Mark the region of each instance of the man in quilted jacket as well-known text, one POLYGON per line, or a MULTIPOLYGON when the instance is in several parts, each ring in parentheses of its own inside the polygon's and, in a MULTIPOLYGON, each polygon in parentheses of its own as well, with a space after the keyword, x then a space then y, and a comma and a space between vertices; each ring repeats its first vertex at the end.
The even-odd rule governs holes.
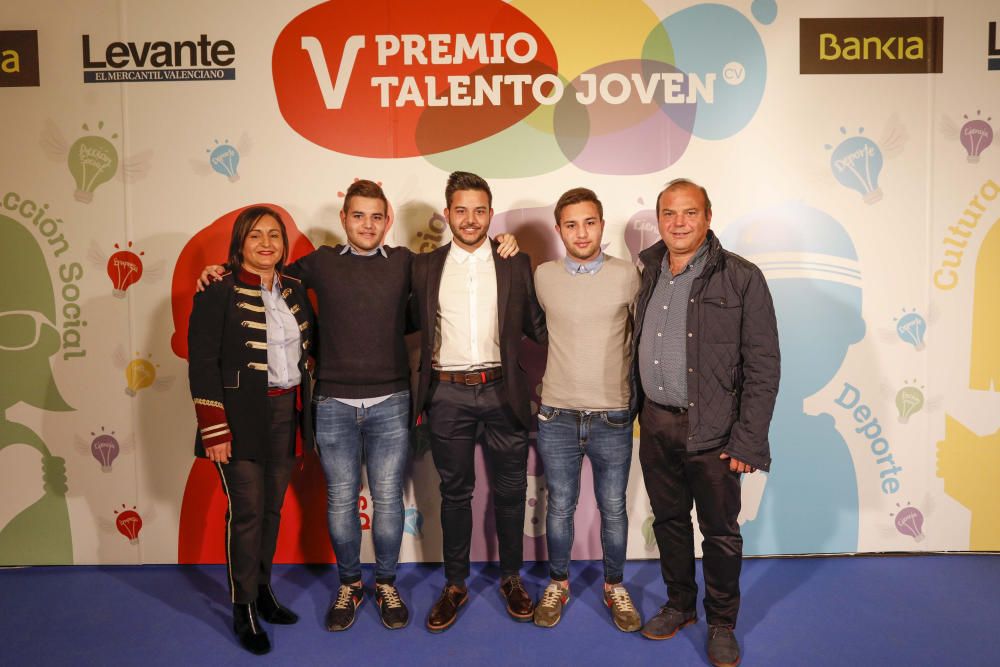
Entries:
POLYGON ((780 361, 775 313, 767 285, 759 267, 724 249, 710 227, 713 213, 706 188, 684 178, 670 182, 657 197, 657 218, 661 240, 641 253, 642 275, 632 352, 632 410, 639 412, 641 465, 654 516, 653 529, 660 552, 661 570, 669 600, 641 631, 649 639, 667 639, 697 619, 693 528, 690 515, 693 503, 696 507, 703 538, 704 608, 709 627, 707 648, 710 662, 718 667, 739 665, 740 651, 734 632, 739 607, 742 540, 737 519, 740 509, 740 475, 770 468, 768 432, 779 383, 780 361))

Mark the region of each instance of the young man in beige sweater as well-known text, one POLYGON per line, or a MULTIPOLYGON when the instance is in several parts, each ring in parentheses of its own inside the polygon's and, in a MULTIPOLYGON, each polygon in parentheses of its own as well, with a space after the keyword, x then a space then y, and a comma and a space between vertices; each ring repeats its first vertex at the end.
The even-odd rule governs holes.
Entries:
POLYGON ((603 207, 593 191, 579 187, 562 194, 555 208, 556 229, 566 248, 566 257, 540 265, 534 274, 537 299, 545 311, 549 335, 548 356, 538 415, 538 452, 542 458, 548 491, 546 533, 551 581, 535 608, 534 623, 547 628, 557 624, 570 597, 568 577, 583 457, 590 457, 601 524, 604 571, 604 600, 618 629, 632 633, 643 625, 639 614, 622 582, 627 540, 626 492, 632 453, 632 418, 629 411, 629 358, 634 304, 640 283, 637 269, 629 262, 603 254, 601 243, 604 226, 603 207))

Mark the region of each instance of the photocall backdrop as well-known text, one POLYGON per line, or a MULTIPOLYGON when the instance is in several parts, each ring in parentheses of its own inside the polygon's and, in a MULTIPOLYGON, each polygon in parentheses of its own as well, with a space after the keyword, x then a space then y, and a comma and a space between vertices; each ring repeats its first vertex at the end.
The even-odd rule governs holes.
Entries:
MULTIPOLYGON (((279 208, 289 225, 293 257, 345 239, 338 217, 345 189, 358 177, 381 182, 392 204, 387 242, 425 253, 450 239, 442 214, 445 176, 457 168, 488 177, 494 190, 493 232, 512 231, 535 264, 563 255, 551 214, 558 195, 572 186, 590 186, 604 201, 606 252, 627 259, 657 240, 654 197, 666 181, 684 175, 708 186, 714 205, 713 227, 726 246, 760 265, 774 295, 781 341, 782 379, 770 434, 774 470, 745 477, 742 522, 747 554, 777 554, 1000 549, 1000 393, 1000 148, 991 145, 1000 119, 1000 14, 993 3, 733 0, 722 4, 626 0, 588 4, 531 0, 241 3, 13 0, 0 16, 0 76, 4 158, 0 167, 0 476, 0 564, 223 562, 223 501, 215 471, 192 456, 195 422, 186 379, 186 329, 195 278, 203 265, 222 262, 232 221, 241 208, 262 202, 279 208)), ((324 481, 312 454, 296 472, 285 504, 278 561, 330 562, 324 481)), ((407 489, 403 561, 441 560, 438 482, 424 433, 417 431, 407 489)), ((650 510, 635 455, 629 489, 629 558, 656 557, 650 510)), ((545 475, 531 449, 525 557, 545 559, 545 475)), ((598 520, 589 467, 585 467, 574 558, 600 558, 598 520)), ((485 468, 479 455, 473 559, 496 558, 485 468)), ((526 346, 527 368, 540 383, 544 350, 526 346)), ((369 529, 372 506, 364 486, 358 511, 369 529)))

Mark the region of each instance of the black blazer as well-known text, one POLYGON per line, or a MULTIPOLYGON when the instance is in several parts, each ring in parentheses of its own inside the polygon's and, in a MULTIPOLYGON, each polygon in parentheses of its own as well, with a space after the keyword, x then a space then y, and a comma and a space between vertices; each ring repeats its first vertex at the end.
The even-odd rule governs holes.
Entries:
MULTIPOLYGON (((526 336, 541 344, 545 344, 547 340, 544 312, 539 305, 535 294, 529 257, 522 253, 504 260, 497 253, 498 244, 491 241, 497 284, 497 289, 501 360, 507 403, 522 426, 530 431, 531 425, 530 394, 527 376, 519 363, 519 351, 522 338, 526 336)), ((433 371, 432 362, 440 285, 446 259, 451 247, 449 243, 429 253, 415 255, 413 265, 411 316, 420 327, 420 358, 419 377, 414 408, 414 418, 424 410, 428 402, 433 371)))
MULTIPOLYGON (((228 273, 196 295, 189 323, 189 382, 198 420, 195 455, 205 456, 204 447, 231 441, 233 459, 257 459, 264 450, 270 433, 269 425, 266 335, 266 324, 259 276, 241 270, 228 273)), ((302 379, 300 387, 300 433, 304 446, 313 447, 310 386, 311 375, 306 363, 313 348, 314 314, 301 281, 286 275, 279 275, 282 296, 299 324, 303 352, 299 364, 302 379)))

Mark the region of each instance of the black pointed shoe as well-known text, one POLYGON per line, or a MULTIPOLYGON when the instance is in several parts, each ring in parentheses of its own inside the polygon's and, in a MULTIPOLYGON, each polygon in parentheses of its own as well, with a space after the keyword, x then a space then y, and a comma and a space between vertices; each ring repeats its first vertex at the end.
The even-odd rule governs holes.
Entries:
POLYGON ((256 655, 262 655, 270 652, 271 646, 267 633, 263 629, 254 603, 247 604, 234 604, 234 630, 243 648, 256 655))
POLYGON ((261 618, 265 621, 272 624, 287 625, 295 624, 299 620, 299 616, 294 612, 280 603, 276 598, 270 585, 261 585, 258 589, 258 597, 256 603, 257 610, 261 618))

